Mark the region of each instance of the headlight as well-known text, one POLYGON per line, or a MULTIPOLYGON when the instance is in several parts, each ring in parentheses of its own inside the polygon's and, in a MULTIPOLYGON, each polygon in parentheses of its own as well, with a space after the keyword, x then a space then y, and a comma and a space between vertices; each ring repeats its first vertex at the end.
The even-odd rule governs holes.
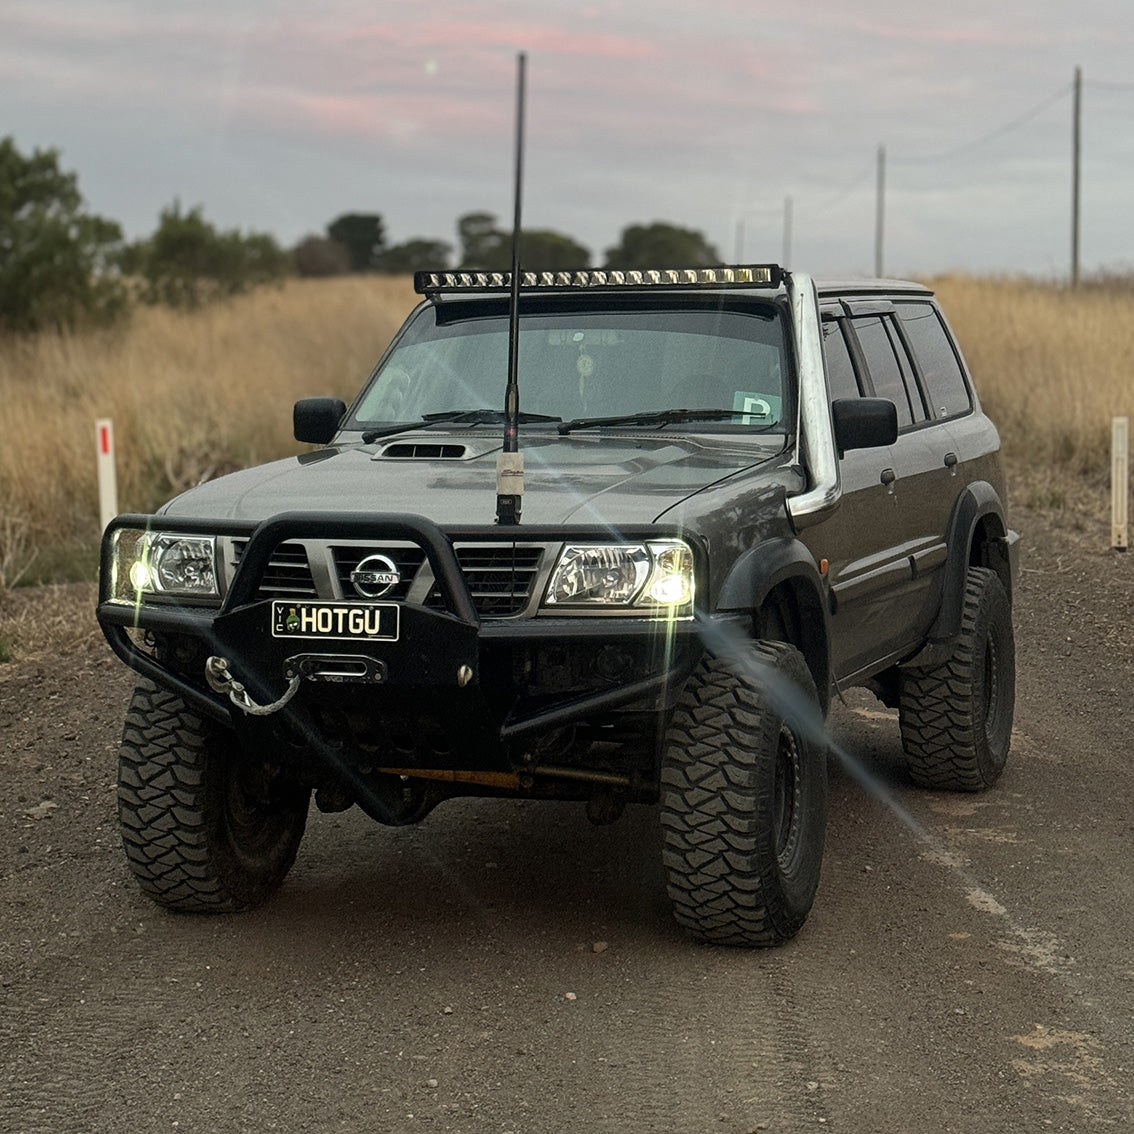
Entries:
POLYGON ((594 608, 610 607, 662 609, 664 613, 691 614, 694 593, 694 563, 692 550, 682 541, 669 540, 632 544, 566 545, 549 582, 544 601, 546 606, 594 608))
POLYGON ((114 533, 114 541, 112 594, 116 600, 133 602, 148 595, 164 595, 189 598, 216 598, 220 596, 217 585, 215 537, 121 529, 114 533))

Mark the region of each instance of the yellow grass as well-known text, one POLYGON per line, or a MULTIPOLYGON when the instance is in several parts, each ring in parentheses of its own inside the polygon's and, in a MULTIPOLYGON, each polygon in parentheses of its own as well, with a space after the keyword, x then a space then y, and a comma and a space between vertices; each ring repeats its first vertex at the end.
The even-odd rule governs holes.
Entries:
MULTIPOLYGON (((28 578, 89 576, 98 534, 93 423, 97 417, 113 417, 118 447, 119 508, 144 512, 201 478, 301 450, 291 436, 291 406, 296 397, 333 394, 349 400, 415 300, 409 280, 374 276, 314 281, 295 280, 192 313, 140 308, 128 324, 116 331, 0 341, 0 589, 25 569, 33 552, 40 555, 28 578), (87 548, 84 569, 69 574, 59 563, 59 548, 87 548)), ((1102 514, 1106 511, 1110 421, 1115 414, 1134 415, 1134 291, 1119 287, 1075 293, 1036 282, 952 277, 932 281, 966 354, 988 413, 999 423, 1016 499, 1054 507, 1073 500, 1102 514)))
POLYGON ((0 587, 24 569, 31 553, 63 544, 94 544, 98 535, 94 421, 101 416, 114 419, 120 511, 147 511, 200 479, 301 450, 291 435, 291 406, 298 397, 321 394, 352 397, 416 299, 409 279, 372 276, 317 281, 295 280, 195 312, 140 308, 125 327, 105 332, 0 341, 0 587))
POLYGON ((1101 516, 1109 511, 1110 435, 1113 416, 1134 416, 1134 290, 1126 280, 1076 291, 1031 281, 980 279, 953 276, 930 281, 959 339, 985 408, 1000 429, 1005 457, 1019 499, 1034 506, 1058 506, 1072 502, 1101 516))

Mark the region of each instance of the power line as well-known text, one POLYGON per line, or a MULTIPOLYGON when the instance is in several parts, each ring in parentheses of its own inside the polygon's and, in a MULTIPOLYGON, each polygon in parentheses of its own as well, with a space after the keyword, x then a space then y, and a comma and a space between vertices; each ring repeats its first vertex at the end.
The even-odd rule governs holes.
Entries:
POLYGON ((920 158, 906 158, 895 163, 901 165, 924 165, 946 161, 985 144, 1017 129, 1068 95, 1072 88, 1065 83, 1057 91, 1014 119, 977 138, 946 151, 920 158))
MULTIPOLYGON (((829 211, 857 192, 875 176, 876 164, 872 162, 851 180, 834 189, 831 194, 824 197, 791 194, 792 209, 800 201, 806 211, 817 213, 829 211)), ((785 216, 783 207, 768 205, 742 208, 739 212, 740 217, 761 216, 772 218, 785 216)))
POLYGON ((1124 83, 1099 80, 1084 80, 1083 87, 1106 90, 1127 91, 1134 91, 1134 83, 1124 83))
POLYGON ((824 211, 832 208, 841 203, 857 191, 865 184, 869 183, 875 174, 876 164, 871 160, 853 180, 846 183, 832 195, 820 200, 813 200, 807 207, 824 211))
MULTIPOLYGON (((902 167, 925 165, 949 161, 1017 130, 1076 91, 1076 84, 1109 90, 1134 92, 1134 83, 1121 83, 1098 80, 1085 83, 1077 72, 1075 83, 1061 84, 1059 88, 1020 114, 991 130, 955 147, 925 157, 900 159, 895 163, 902 167)), ((806 195, 801 199, 807 211, 826 212, 861 190, 873 172, 880 179, 876 192, 879 210, 882 201, 881 163, 884 159, 880 155, 878 167, 872 166, 821 200, 816 196, 809 200, 806 195)), ((770 213, 771 209, 743 209, 741 214, 770 213)), ((876 219, 876 242, 880 240, 881 220, 880 215, 876 219)), ((876 248, 876 261, 880 258, 876 248)))
MULTIPOLYGON (((1017 129, 1068 95, 1072 87, 1065 83, 1058 90, 1015 118, 989 132, 949 150, 919 158, 888 159, 889 163, 901 166, 926 165, 948 160, 1017 129)), ((845 183, 831 195, 821 199, 803 197, 804 204, 809 208, 825 210, 835 207, 860 189, 875 175, 876 165, 872 163, 852 180, 845 183)), ((1134 90, 1134 84, 1107 84, 1119 89, 1134 90)), ((741 210, 747 214, 771 210, 750 209, 741 210)))

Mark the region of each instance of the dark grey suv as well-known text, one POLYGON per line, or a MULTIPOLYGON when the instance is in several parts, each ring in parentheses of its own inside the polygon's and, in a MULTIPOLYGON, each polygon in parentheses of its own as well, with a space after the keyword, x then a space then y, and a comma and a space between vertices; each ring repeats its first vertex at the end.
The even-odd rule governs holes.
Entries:
POLYGON ((826 813, 826 753, 821 719, 832 693, 863 684, 897 709, 911 777, 933 789, 980 790, 997 780, 1007 756, 1015 688, 1011 606, 1017 536, 1007 526, 997 440, 930 290, 906 282, 824 283, 768 265, 686 271, 526 273, 512 320, 506 273, 419 273, 423 298, 351 406, 323 397, 296 403, 295 434, 315 450, 196 487, 149 516, 120 516, 106 531, 98 618, 114 650, 142 676, 128 712, 120 760, 119 814, 128 861, 146 893, 175 910, 230 911, 260 903, 279 886, 298 852, 311 796, 322 811, 358 805, 382 824, 416 823, 443 799, 465 794, 582 801, 595 822, 612 821, 627 803, 659 804, 669 891, 678 921, 706 942, 769 945, 796 934, 810 910, 819 880, 826 813), (520 401, 502 409, 512 347, 520 401), (517 507, 493 514, 503 492, 517 507))

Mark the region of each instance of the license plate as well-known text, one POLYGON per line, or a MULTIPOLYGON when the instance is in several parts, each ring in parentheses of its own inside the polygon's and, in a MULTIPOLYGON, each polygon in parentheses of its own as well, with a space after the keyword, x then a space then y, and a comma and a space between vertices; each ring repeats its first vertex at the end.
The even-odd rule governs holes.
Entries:
POLYGON ((272 636, 278 638, 363 641, 395 641, 399 638, 400 608, 394 603, 377 604, 294 602, 275 600, 272 604, 272 636))

